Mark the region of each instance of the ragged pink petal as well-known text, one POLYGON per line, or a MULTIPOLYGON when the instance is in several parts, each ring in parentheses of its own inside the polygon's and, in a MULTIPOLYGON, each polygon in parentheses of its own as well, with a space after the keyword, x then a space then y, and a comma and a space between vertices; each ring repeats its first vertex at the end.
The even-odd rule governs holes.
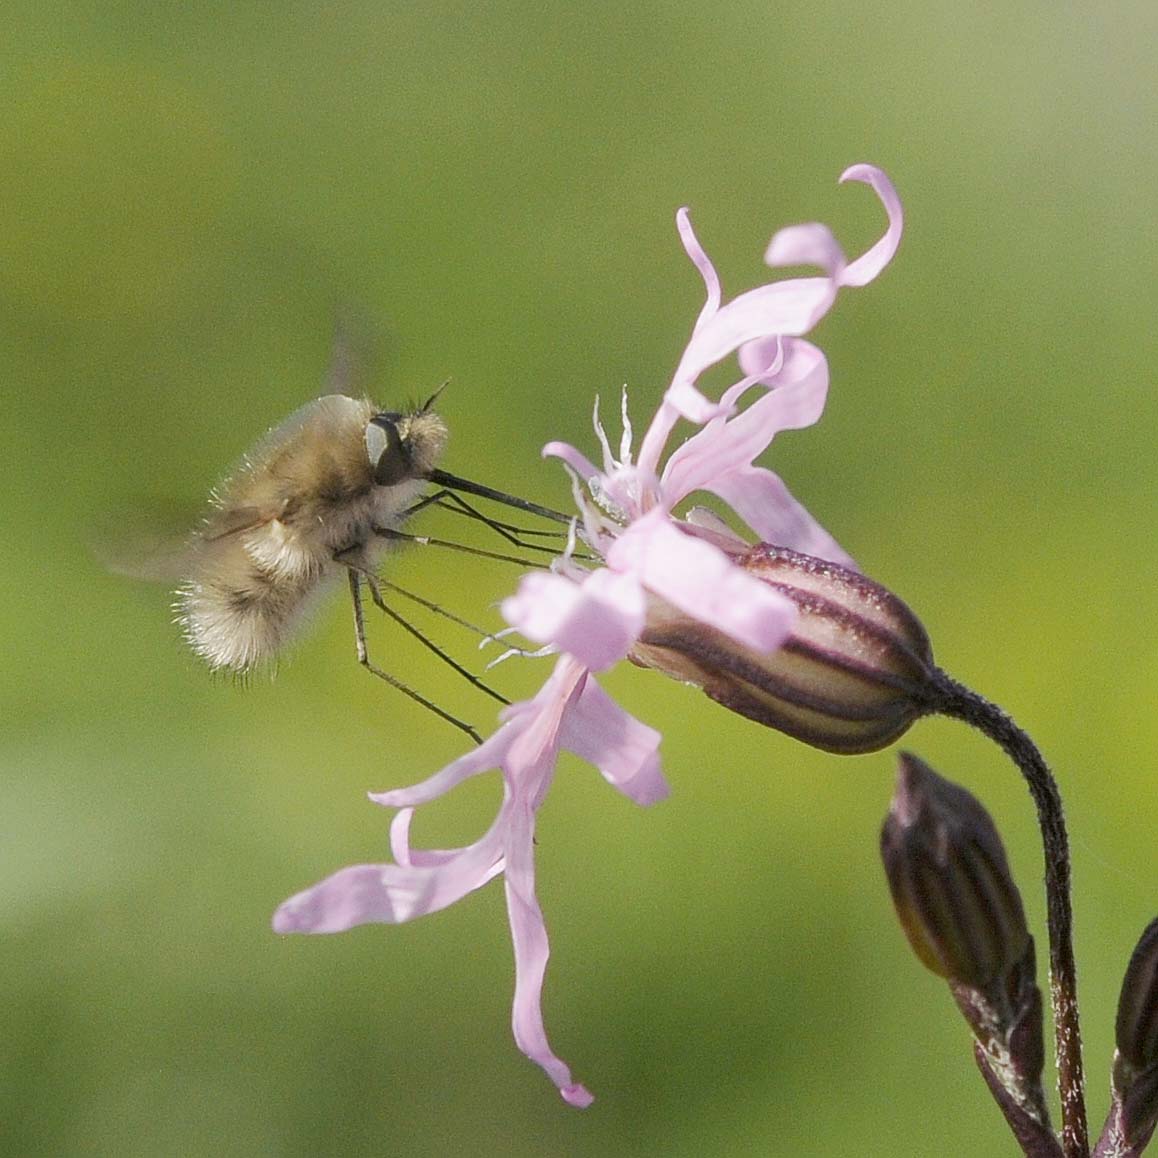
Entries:
POLYGON ((670 790, 661 772, 658 754, 661 734, 638 720, 615 703, 592 679, 588 679, 581 695, 575 702, 562 727, 561 740, 563 746, 597 768, 608 782, 636 803, 645 806, 666 798, 670 790))
POLYGON ((532 573, 521 580, 516 594, 503 602, 501 609, 505 619, 527 638, 539 643, 548 643, 573 656, 592 671, 603 670, 624 658, 643 625, 645 610, 644 595, 634 577, 601 569, 591 573, 581 584, 554 574, 532 573))
POLYGON ((569 444, 559 441, 553 441, 544 445, 541 451, 542 457, 557 457, 566 463, 585 481, 600 473, 597 467, 579 451, 569 444))
POLYGON ((368 794, 372 801, 382 806, 394 808, 412 808, 436 799, 467 779, 500 766, 507 748, 514 737, 509 730, 500 729, 479 746, 469 751, 426 779, 410 786, 379 793, 368 794))
POLYGON ((778 648, 790 632, 796 615, 793 605, 771 588, 743 573, 717 548, 676 528, 661 508, 630 525, 607 553, 610 567, 635 574, 645 587, 681 610, 761 653, 778 648))
POLYGON ((835 297, 836 287, 830 278, 794 278, 761 286, 740 295, 725 305, 694 333, 673 376, 673 383, 693 382, 706 370, 750 341, 775 335, 797 336, 808 332, 827 311, 835 297))
POLYGON ((768 469, 752 466, 741 466, 728 473, 716 476, 706 488, 717 495, 735 511, 762 541, 834 562, 853 570, 858 569, 855 563, 831 536, 790 493, 780 478, 768 469))
POLYGON ((568 1103, 582 1109, 594 1099, 584 1087, 573 1082, 570 1069, 550 1048, 543 1021, 541 1004, 542 990, 549 953, 549 945, 544 919, 535 893, 534 854, 534 813, 529 807, 519 807, 512 813, 508 855, 505 874, 505 887, 516 969, 515 992, 512 1009, 512 1028, 516 1043, 521 1051, 544 1070, 568 1103))
MULTIPOLYGON (((778 335, 773 335, 746 343, 739 348, 738 359, 741 368, 746 376, 769 386, 773 384, 782 369, 787 341, 778 335)), ((733 386, 722 396, 721 401, 728 401, 733 386)))
POLYGON ((368 922, 399 923, 445 908, 488 882, 502 870, 506 819, 501 817, 481 840, 461 850, 442 864, 431 867, 363 864, 346 867, 284 902, 274 914, 273 925, 275 932, 336 933, 368 922))
MULTIPOLYGON (((745 410, 728 420, 718 419, 708 424, 672 454, 661 478, 665 501, 669 508, 696 490, 712 490, 713 480, 751 462, 767 448, 778 432, 813 425, 823 411, 828 385, 827 363, 818 348, 798 339, 787 339, 784 344, 785 356, 775 379, 775 386, 745 410)), ((743 386, 753 380, 745 379, 736 386, 743 386)))

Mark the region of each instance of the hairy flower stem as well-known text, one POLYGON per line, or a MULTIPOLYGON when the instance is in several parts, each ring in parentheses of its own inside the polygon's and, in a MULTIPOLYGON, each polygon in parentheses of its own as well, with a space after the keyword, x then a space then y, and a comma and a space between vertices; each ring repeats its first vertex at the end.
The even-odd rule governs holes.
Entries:
POLYGON ((938 669, 935 675, 938 699, 935 711, 972 725, 1001 747, 1021 771, 1036 806, 1043 842, 1050 962, 1050 985, 1054 1021, 1062 1126, 1062 1145, 1065 1158, 1088 1158, 1089 1148, 1085 1106, 1076 974, 1072 935, 1071 866, 1063 808, 1056 782, 1034 742, 999 708, 938 669))

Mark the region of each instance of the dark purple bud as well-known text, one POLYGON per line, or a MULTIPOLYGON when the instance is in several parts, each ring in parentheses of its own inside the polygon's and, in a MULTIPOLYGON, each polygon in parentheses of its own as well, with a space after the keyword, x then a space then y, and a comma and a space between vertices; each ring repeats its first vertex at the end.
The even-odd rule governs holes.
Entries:
POLYGON ((1123 980, 1116 1021, 1116 1049, 1112 1069, 1112 1107, 1097 1153, 1128 1155, 1140 1154, 1158 1125, 1158 922, 1157 918, 1144 931, 1132 955, 1123 980))
POLYGON ((764 543, 732 556, 735 563, 791 600, 800 613, 792 635, 782 647, 768 656, 753 652, 716 630, 658 600, 649 605, 646 627, 631 654, 633 661, 702 688, 712 699, 745 716, 826 751, 847 754, 875 751, 894 741, 919 717, 933 710, 937 695, 931 647, 926 631, 906 605, 888 590, 859 573, 830 562, 764 543))
POLYGON ((1129 1064, 1139 1070, 1158 1065, 1158 918, 1144 931, 1133 953, 1125 974, 1119 1002, 1116 1024, 1116 1042, 1118 1051, 1129 1064))
POLYGON ((903 753, 899 759, 897 787, 881 835, 882 857, 899 920, 916 955, 929 969, 950 981, 974 988, 986 988, 1023 959, 1030 942, 1020 895, 1012 879, 1000 838, 988 813, 969 791, 939 776, 915 756, 903 753))
POLYGON ((897 915, 913 950, 922 963, 949 982, 951 992, 975 1039, 977 1061, 1005 1116, 1019 1137, 1035 1138, 1036 1153, 1049 1153, 1050 1135, 1041 1077, 1044 1061, 1041 995, 1036 983, 1033 940, 1028 931, 1021 897, 1013 880, 999 834, 987 811, 970 792, 938 775, 914 755, 900 755, 897 785, 881 834, 882 857, 897 915))

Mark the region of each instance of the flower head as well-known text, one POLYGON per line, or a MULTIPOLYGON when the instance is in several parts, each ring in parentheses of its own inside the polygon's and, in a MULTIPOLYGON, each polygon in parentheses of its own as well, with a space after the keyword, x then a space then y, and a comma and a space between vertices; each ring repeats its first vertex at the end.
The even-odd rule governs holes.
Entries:
POLYGON ((861 257, 849 263, 824 225, 794 226, 775 234, 765 256, 770 266, 816 264, 823 276, 778 280, 723 303, 720 281, 681 209, 676 222, 685 249, 704 280, 707 298, 677 369, 634 459, 631 427, 624 402, 624 432, 617 458, 597 417, 596 430, 604 451, 602 470, 567 443, 550 443, 543 453, 562 459, 574 473, 583 537, 597 564, 576 557, 573 540, 549 573, 528 574, 501 609, 512 628, 559 656, 551 676, 532 700, 507 707, 501 728, 479 747, 419 784, 371 797, 379 804, 400 809, 391 826, 392 864, 349 866, 282 904, 273 922, 280 932, 335 932, 370 921, 397 923, 446 907, 502 873, 515 952, 514 1034, 519 1047, 545 1070, 570 1105, 586 1106, 592 1097, 548 1046, 539 1005, 549 945, 534 886, 534 819, 549 787, 560 750, 567 749, 598 768, 611 785, 638 804, 652 804, 668 793, 658 760, 659 734, 611 703, 593 677, 631 654, 644 630, 650 601, 657 600, 760 655, 774 651, 789 635, 797 616, 796 604, 735 561, 745 543, 701 514, 678 520, 672 512, 692 493, 706 490, 729 504, 760 538, 851 567, 851 560, 792 497, 777 476, 753 463, 779 431, 812 424, 823 411, 828 382, 827 362, 818 348, 800 338, 829 310, 841 287, 865 285, 889 262, 900 240, 901 210, 895 191, 881 170, 860 164, 841 177, 867 183, 879 194, 890 221, 885 235, 861 257), (416 850, 409 845, 412 810, 442 795, 467 778, 495 768, 504 779, 499 813, 479 841, 458 850, 416 850), (704 371, 735 352, 744 375, 713 403, 696 386, 704 371), (700 428, 661 465, 668 439, 681 418, 700 428), (741 410, 740 403, 756 388, 762 394, 741 410))
POLYGON ((536 899, 533 855, 536 812, 550 786, 560 749, 568 749, 594 765, 611 785, 640 805, 651 804, 668 794, 657 757, 659 735, 617 707, 574 659, 560 657, 553 672, 534 699, 505 708, 501 728, 478 747, 416 785, 370 796, 378 804, 399 809, 389 830, 394 863, 348 866, 280 905, 273 920, 275 932, 339 932, 370 921, 397 924, 447 907, 503 873, 516 967, 512 1026, 518 1047, 545 1070, 568 1103, 584 1108, 592 1099, 585 1087, 573 1082, 569 1068, 550 1049, 542 1019, 540 998, 549 949, 544 919, 536 899), (448 850, 420 850, 410 847, 409 828, 415 807, 437 799, 468 778, 498 768, 503 778, 503 798, 497 816, 480 839, 466 847, 448 850))

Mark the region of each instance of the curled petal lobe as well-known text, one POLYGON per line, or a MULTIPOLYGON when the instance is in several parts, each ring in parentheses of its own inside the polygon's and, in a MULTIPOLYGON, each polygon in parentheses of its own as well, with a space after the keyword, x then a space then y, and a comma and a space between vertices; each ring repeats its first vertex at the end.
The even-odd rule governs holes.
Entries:
POLYGON ((695 329, 699 329, 707 319, 716 313, 720 306, 722 294, 720 280, 712 263, 699 243, 692 227, 688 210, 685 206, 677 212, 677 229, 686 253, 700 273, 705 285, 706 293, 706 301, 696 322, 695 329))
MULTIPOLYGON (((757 339, 741 346, 738 352, 738 359, 741 368, 746 376, 768 386, 774 385, 783 367, 785 342, 778 334, 765 338, 757 339)), ((732 395, 737 388, 732 386, 722 397, 722 401, 738 401, 732 395)))
POLYGON ((852 287, 863 286, 875 279, 893 258, 899 246, 903 230, 903 211, 899 197, 891 181, 881 169, 867 164, 857 164, 847 169, 841 176, 840 182, 856 181, 868 184, 880 198, 888 216, 888 227, 881 239, 862 255, 844 268, 839 277, 840 285, 852 287))
POLYGON ((829 308, 835 296, 836 288, 831 279, 814 277, 785 280, 758 287, 738 296, 725 305, 695 332, 684 353, 672 383, 693 382, 706 370, 750 341, 775 335, 798 336, 810 330, 829 308))
MULTIPOLYGON (((812 381, 818 373, 823 374, 824 384, 827 388, 827 361, 822 351, 812 343, 800 338, 777 337, 749 342, 739 350, 738 359, 745 374, 760 377, 763 384, 769 387, 782 388, 812 381)), ((730 399, 731 389, 724 394, 730 399)))
POLYGON ((396 864, 406 867, 413 863, 409 839, 410 824, 413 816, 414 808, 402 808, 397 811, 390 825, 390 842, 391 854, 396 864))
POLYGON ((635 522, 612 546, 608 555, 609 565, 636 573, 645 587, 689 615, 713 627, 758 652, 768 652, 782 644, 790 632, 796 616, 794 606, 775 591, 736 568, 722 551, 675 528, 660 509, 635 522))
POLYGON ((815 422, 823 411, 828 385, 827 364, 822 353, 808 342, 790 340, 785 343, 788 353, 776 378, 777 385, 744 411, 727 421, 718 419, 706 426, 673 453, 662 476, 665 501, 670 506, 698 489, 712 489, 713 480, 747 464, 764 451, 779 431, 807 426, 815 422))
POLYGON ((664 413, 666 429, 665 436, 674 425, 676 420, 681 417, 696 424, 701 424, 719 415, 728 412, 721 405, 710 400, 693 385, 698 374, 677 375, 666 392, 660 413, 664 413))

